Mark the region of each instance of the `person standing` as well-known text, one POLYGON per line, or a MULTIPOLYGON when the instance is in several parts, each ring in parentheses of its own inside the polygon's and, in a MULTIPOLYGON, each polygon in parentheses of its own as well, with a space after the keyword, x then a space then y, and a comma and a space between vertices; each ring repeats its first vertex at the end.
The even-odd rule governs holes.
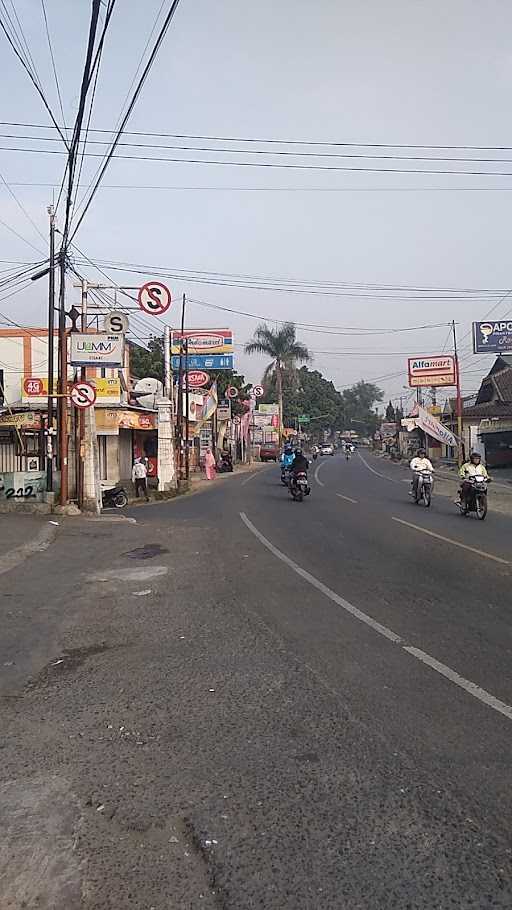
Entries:
POLYGON ((136 497, 139 498, 139 493, 140 491, 148 503, 149 500, 147 482, 147 467, 145 462, 138 458, 136 458, 132 470, 132 481, 135 485, 135 489, 136 497))
POLYGON ((216 467, 215 458, 210 448, 208 448, 206 452, 204 462, 205 466, 206 478, 209 480, 214 480, 216 475, 216 467))

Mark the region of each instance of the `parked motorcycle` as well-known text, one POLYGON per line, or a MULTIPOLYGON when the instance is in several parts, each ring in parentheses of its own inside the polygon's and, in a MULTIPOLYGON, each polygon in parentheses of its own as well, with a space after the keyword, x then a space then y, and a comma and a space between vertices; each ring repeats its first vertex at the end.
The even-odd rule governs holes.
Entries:
POLYGON ((423 501, 425 507, 430 507, 432 494, 433 481, 433 477, 431 473, 426 471, 420 471, 418 474, 418 481, 415 494, 415 502, 418 506, 423 501))
POLYGON ((103 486, 102 484, 102 508, 124 508, 128 503, 128 497, 125 489, 121 485, 103 486))
POLYGON ((470 485, 470 489, 466 491, 464 497, 458 505, 462 515, 467 515, 473 511, 479 520, 485 520, 487 513, 487 495, 488 479, 480 476, 466 478, 465 483, 470 485))
POLYGON ((290 476, 289 489, 291 495, 294 501, 302 502, 304 497, 310 494, 311 490, 308 484, 307 472, 298 472, 290 476))
POLYGON ((218 468, 218 473, 228 473, 233 472, 233 461, 231 455, 228 453, 223 453, 219 461, 218 468))

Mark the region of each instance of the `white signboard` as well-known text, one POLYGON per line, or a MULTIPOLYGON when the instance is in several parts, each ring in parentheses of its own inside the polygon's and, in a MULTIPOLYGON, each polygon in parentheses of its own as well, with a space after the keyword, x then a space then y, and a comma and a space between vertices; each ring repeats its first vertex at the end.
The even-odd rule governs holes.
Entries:
POLYGON ((81 366, 120 367, 124 366, 124 336, 120 334, 97 333, 93 334, 70 333, 70 363, 75 366, 81 366))
POLYGON ((107 333, 113 333, 126 334, 129 329, 129 321, 128 317, 124 312, 112 311, 105 315, 103 322, 103 331, 107 333))
POLYGON ((458 441, 456 437, 441 423, 434 417, 426 411, 423 407, 418 406, 418 414, 415 419, 416 425, 420 427, 427 434, 445 445, 453 447, 457 447, 458 441))

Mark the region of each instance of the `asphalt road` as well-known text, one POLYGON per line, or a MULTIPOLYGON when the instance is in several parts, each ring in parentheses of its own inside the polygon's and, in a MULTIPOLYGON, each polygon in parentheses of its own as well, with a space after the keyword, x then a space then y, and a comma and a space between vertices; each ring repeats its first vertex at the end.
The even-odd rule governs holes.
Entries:
POLYGON ((0 906, 100 910, 199 908, 285 910, 447 908, 510 908, 512 904, 512 683, 510 599, 512 519, 490 513, 486 522, 461 517, 446 497, 435 497, 430 511, 412 504, 403 470, 363 453, 363 457, 321 459, 311 472, 312 495, 301 504, 291 501, 273 464, 252 474, 224 478, 205 492, 169 503, 133 508, 136 524, 69 522, 49 552, 34 557, 26 570, 3 574, 1 600, 6 637, 0 646, 1 802, 6 809, 0 849, 0 906))

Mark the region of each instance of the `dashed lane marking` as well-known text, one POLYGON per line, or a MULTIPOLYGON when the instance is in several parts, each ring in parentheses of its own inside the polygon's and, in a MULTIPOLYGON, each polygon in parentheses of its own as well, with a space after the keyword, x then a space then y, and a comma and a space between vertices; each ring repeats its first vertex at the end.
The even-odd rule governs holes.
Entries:
POLYGON ((396 517, 392 516, 392 520, 408 527, 416 530, 429 536, 450 544, 473 553, 482 557, 496 562, 503 565, 510 566, 512 563, 502 558, 473 547, 463 543, 439 534, 425 528, 396 517))
POLYGON ((340 498, 349 502, 353 504, 358 504, 358 500, 356 500, 345 495, 339 493, 335 494, 340 498))
POLYGON ((314 478, 318 485, 322 487, 325 487, 325 483, 319 479, 319 472, 322 467, 327 463, 325 462, 321 462, 317 467, 314 473, 314 478))
POLYGON ((359 609, 337 594, 313 575, 301 567, 297 563, 276 547, 257 529, 244 512, 240 512, 241 519, 250 532, 276 557, 307 582, 356 619, 389 641, 399 646, 402 650, 433 670, 470 695, 495 711, 512 720, 512 707, 471 681, 466 679, 449 667, 422 650, 410 645, 394 632, 359 609))

